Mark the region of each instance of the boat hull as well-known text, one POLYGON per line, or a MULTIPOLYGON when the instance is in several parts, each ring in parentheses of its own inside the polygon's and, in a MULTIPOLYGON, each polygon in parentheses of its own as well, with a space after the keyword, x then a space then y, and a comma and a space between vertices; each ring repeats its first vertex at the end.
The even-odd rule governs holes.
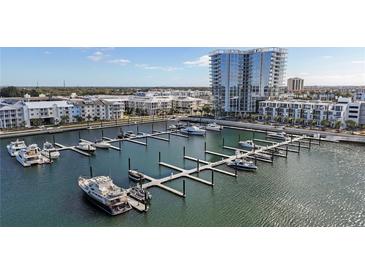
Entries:
POLYGON ((83 189, 81 188, 83 191, 84 195, 87 199, 89 201, 94 205, 111 215, 114 216, 122 214, 132 209, 131 205, 127 203, 122 206, 120 206, 117 208, 105 205, 96 199, 91 195, 83 189))

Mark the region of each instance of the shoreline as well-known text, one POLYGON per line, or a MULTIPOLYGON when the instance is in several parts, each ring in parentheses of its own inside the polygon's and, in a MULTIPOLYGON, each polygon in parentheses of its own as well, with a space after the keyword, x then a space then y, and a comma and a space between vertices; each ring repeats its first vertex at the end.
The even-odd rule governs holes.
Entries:
MULTIPOLYGON (((365 136, 359 136, 346 134, 342 133, 338 133, 327 131, 316 130, 285 127, 284 132, 291 134, 302 134, 308 135, 319 134, 322 136, 326 136, 326 138, 320 138, 324 141, 337 142, 347 142, 352 143, 365 144, 365 136)), ((226 126, 235 127, 249 130, 266 131, 271 131, 276 132, 283 131, 283 130, 271 125, 258 124, 238 121, 219 120, 217 119, 203 118, 187 117, 180 120, 194 122, 210 123, 215 122, 221 125, 226 126)))

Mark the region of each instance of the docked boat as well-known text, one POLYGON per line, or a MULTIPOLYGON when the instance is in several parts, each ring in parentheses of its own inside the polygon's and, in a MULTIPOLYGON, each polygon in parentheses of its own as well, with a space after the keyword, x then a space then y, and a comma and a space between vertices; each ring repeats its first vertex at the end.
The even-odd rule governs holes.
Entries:
POLYGON ((180 130, 180 132, 185 134, 192 135, 197 135, 202 136, 206 134, 206 130, 200 128, 196 126, 190 126, 186 127, 180 130))
POLYGON ((265 160, 270 161, 272 160, 272 156, 267 154, 259 153, 257 153, 255 154, 257 159, 265 160))
POLYGON ((142 182, 145 178, 143 174, 135 170, 129 170, 128 173, 128 177, 132 180, 138 182, 142 182))
POLYGON ((46 142, 43 144, 43 148, 41 152, 42 155, 51 159, 55 159, 59 158, 60 154, 60 152, 54 147, 52 143, 48 142, 46 142))
POLYGON ((143 189, 144 188, 140 185, 136 185, 138 186, 133 187, 129 190, 128 195, 133 198, 140 202, 145 203, 149 202, 151 200, 152 196, 147 190, 143 189))
POLYGON ((177 126, 173 124, 168 126, 168 130, 176 130, 177 128, 177 126))
POLYGON ((247 140, 245 141, 240 141, 239 144, 242 148, 247 149, 256 149, 257 147, 255 143, 251 140, 247 140))
POLYGON ((101 139, 96 141, 95 141, 93 145, 94 147, 104 149, 109 149, 111 146, 111 144, 101 139))
POLYGON ((235 159, 227 163, 228 166, 232 168, 234 168, 238 170, 255 171, 257 170, 257 166, 251 161, 249 161, 242 159, 235 159))
POLYGON ((149 135, 147 133, 139 132, 136 134, 136 137, 141 138, 147 137, 149 135))
POLYGON ((16 156, 21 149, 25 149, 27 147, 24 141, 20 140, 16 139, 18 140, 11 142, 8 146, 7 144, 7 149, 9 153, 12 157, 16 156))
POLYGON ((286 133, 284 132, 274 132, 276 133, 271 133, 267 134, 267 137, 271 138, 271 139, 286 140, 288 137, 286 133))
POLYGON ((215 123, 210 123, 206 126, 206 130, 216 131, 220 131, 224 128, 223 127, 215 123))
POLYGON ((79 177, 78 182, 79 186, 85 193, 95 205, 112 215, 116 215, 124 213, 132 209, 132 208, 128 201, 128 197, 127 192, 123 189, 115 185, 110 177, 106 176, 95 176, 97 177, 89 178, 79 177))
POLYGON ((77 149, 88 152, 92 153, 96 151, 95 145, 94 147, 91 143, 87 142, 79 142, 78 146, 76 146, 77 149))
POLYGON ((41 155, 40 149, 37 144, 32 144, 27 147, 19 151, 16 156, 17 161, 25 167, 28 167, 32 165, 42 164, 46 163, 48 159, 41 155))

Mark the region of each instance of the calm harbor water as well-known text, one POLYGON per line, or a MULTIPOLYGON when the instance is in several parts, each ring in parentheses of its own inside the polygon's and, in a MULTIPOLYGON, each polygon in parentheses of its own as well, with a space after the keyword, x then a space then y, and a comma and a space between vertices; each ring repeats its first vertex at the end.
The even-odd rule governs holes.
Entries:
MULTIPOLYGON (((221 149, 223 136, 226 145, 237 146, 238 134, 243 139, 252 139, 252 133, 227 129, 220 133, 208 132, 206 137, 192 137, 188 139, 172 136, 170 143, 152 139, 148 139, 148 147, 127 142, 123 143, 121 152, 114 150, 105 151, 98 149, 94 157, 88 158, 72 151, 62 151, 61 156, 54 164, 24 168, 6 152, 6 146, 12 139, 0 139, 0 163, 1 195, 0 208, 1 226, 365 226, 365 146, 346 144, 321 143, 321 146, 313 146, 310 151, 303 149, 300 154, 289 153, 288 159, 276 158, 273 165, 258 162, 258 171, 254 173, 240 172, 238 179, 215 173, 214 189, 198 182, 186 180, 187 197, 183 199, 163 190, 156 188, 149 189, 153 196, 150 209, 147 213, 140 213, 134 210, 122 215, 111 217, 89 203, 78 186, 77 180, 80 175, 89 175, 89 162, 93 167, 94 175, 110 175, 116 184, 123 187, 135 185, 127 179, 128 158, 131 158, 132 168, 156 178, 170 175, 172 170, 158 166, 158 152, 161 151, 162 161, 186 168, 192 168, 196 166, 194 162, 182 159, 184 145, 187 155, 210 161, 219 160, 218 156, 204 155, 204 140, 208 150, 230 154, 235 152, 221 149)), ((75 145, 78 141, 79 133, 75 131, 55 134, 56 142, 66 145, 75 145)), ((36 143, 41 146, 45 140, 52 141, 52 134, 23 137, 27 144, 36 143)), ((84 130, 80 132, 82 139, 94 140, 101 137, 101 130, 84 130)), ((115 137, 120 128, 104 129, 104 136, 115 137)), ((182 180, 177 180, 166 184, 182 191, 182 180)), ((151 124, 139 125, 140 131, 151 132, 151 124)), ((203 172, 198 176, 210 180, 210 172, 203 172)), ((155 130, 164 130, 165 123, 155 124, 155 130)), ((135 125, 123 129, 137 130, 135 125)), ((256 133, 256 139, 265 137, 256 133)), ((221 169, 229 170, 225 165, 221 169)))

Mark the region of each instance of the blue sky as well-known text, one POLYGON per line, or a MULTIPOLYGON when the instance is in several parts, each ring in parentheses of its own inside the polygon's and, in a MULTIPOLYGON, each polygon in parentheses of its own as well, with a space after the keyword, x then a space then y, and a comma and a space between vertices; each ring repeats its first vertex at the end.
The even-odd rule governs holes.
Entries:
MULTIPOLYGON (((216 48, 1 48, 0 85, 35 86, 38 80, 39 86, 62 86, 65 79, 67 86, 209 86, 209 71, 207 54, 216 48)), ((305 79, 305 85, 365 85, 365 48, 288 48, 287 77, 297 76, 305 79)))

